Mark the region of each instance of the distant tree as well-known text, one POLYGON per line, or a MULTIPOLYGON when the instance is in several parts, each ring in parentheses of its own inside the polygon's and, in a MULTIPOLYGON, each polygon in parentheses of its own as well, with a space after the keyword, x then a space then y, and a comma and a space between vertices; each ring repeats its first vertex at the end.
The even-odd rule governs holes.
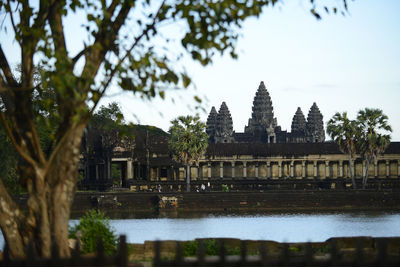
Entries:
POLYGON ((366 167, 363 174, 363 179, 362 186, 364 190, 367 184, 369 168, 370 163, 376 163, 378 155, 383 153, 387 147, 390 143, 391 137, 389 133, 392 132, 392 128, 388 123, 388 117, 384 114, 382 110, 378 109, 364 108, 366 109, 358 111, 357 122, 359 123, 360 133, 360 137, 358 141, 358 147, 360 151, 361 156, 365 159, 366 163, 366 167))
POLYGON ((121 182, 119 173, 115 166, 112 166, 111 161, 114 149, 118 146, 122 146, 131 151, 134 142, 132 136, 128 133, 129 127, 124 121, 124 117, 120 108, 116 102, 112 102, 106 106, 101 106, 94 114, 85 130, 84 139, 84 150, 83 154, 85 163, 89 164, 92 160, 96 161, 100 160, 104 161, 103 177, 107 177, 107 180, 111 176, 116 184, 120 184, 121 182))
POLYGON ((170 136, 169 141, 169 147, 172 152, 178 161, 182 162, 186 167, 186 172, 187 192, 190 192, 190 169, 191 165, 196 164, 198 165, 200 157, 203 155, 208 145, 208 136, 205 131, 206 125, 200 121, 198 116, 193 117, 191 116, 181 116, 174 120, 170 122, 173 124, 169 129, 170 136))
MULTIPOLYGON (((164 97, 166 88, 187 88, 192 81, 180 61, 187 55, 204 66, 211 63, 214 55, 228 53, 236 59, 236 42, 239 35, 237 31, 246 18, 259 16, 265 6, 274 5, 278 0, 235 1, 231 0, 219 1, 199 0, 155 1, 143 0, 139 1, 123 0, 98 1, 94 0, 44 1, 8 0, 0 2, 1 32, 12 39, 18 48, 20 71, 21 75, 17 77, 10 66, 10 59, 3 49, 6 38, 0 39, 0 118, 6 132, 18 155, 21 159, 19 168, 28 192, 28 212, 24 213, 0 182, 0 226, 5 239, 9 246, 12 257, 25 257, 30 239, 34 244, 35 252, 41 257, 50 257, 52 250, 60 257, 67 257, 71 254, 68 245, 68 224, 76 186, 82 134, 100 101, 112 84, 118 85, 121 89, 133 92, 150 99, 156 96, 164 97), (67 36, 65 32, 65 17, 72 13, 83 14, 87 20, 83 23, 85 39, 78 40, 76 35, 67 36), (41 120, 48 128, 51 139, 49 149, 44 148, 39 137, 37 125, 41 120), (68 50, 68 38, 85 43, 79 53, 68 50), (41 101, 42 112, 36 112, 34 102, 35 92, 46 97, 41 101), (35 64, 40 65, 40 87, 36 85, 34 76, 35 64), (164 26, 179 25, 179 33, 164 26), (175 51, 163 49, 173 41, 175 51), (45 95, 49 87, 54 89, 54 94, 45 95)), ((337 1, 332 1, 334 6, 325 9, 334 12, 347 9, 346 0, 337 9, 337 1)), ((311 14, 320 18, 314 0, 309 0, 311 14)))
POLYGON ((354 166, 353 161, 356 154, 357 142, 357 138, 359 135, 359 130, 357 122, 349 119, 346 112, 341 113, 337 112, 327 123, 327 133, 331 136, 332 140, 338 144, 340 150, 348 155, 349 165, 349 171, 352 182, 353 188, 356 189, 356 184, 354 176, 354 166))

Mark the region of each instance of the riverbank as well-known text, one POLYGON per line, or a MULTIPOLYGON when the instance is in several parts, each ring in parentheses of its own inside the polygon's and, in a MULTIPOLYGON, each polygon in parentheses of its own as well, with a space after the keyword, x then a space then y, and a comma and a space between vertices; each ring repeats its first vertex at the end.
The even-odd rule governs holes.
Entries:
POLYGON ((400 192, 396 191, 339 190, 316 190, 312 191, 290 190, 275 190, 264 192, 215 192, 193 193, 156 193, 110 192, 77 192, 72 209, 72 217, 76 218, 88 210, 96 208, 105 212, 112 218, 141 218, 162 216, 171 217, 189 217, 204 214, 229 214, 297 212, 305 213, 310 212, 361 211, 379 211, 383 210, 396 212, 400 212, 400 192))

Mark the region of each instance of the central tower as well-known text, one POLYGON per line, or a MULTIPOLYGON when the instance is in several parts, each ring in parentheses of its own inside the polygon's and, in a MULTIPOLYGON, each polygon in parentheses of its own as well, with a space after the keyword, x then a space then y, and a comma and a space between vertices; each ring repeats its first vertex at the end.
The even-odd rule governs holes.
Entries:
POLYGON ((256 135, 266 135, 265 138, 269 138, 266 141, 270 143, 276 142, 275 133, 275 129, 278 125, 277 124, 277 120, 274 116, 272 103, 271 98, 267 90, 263 81, 262 81, 259 86, 253 101, 252 114, 251 118, 249 119, 248 124, 245 128, 245 133, 256 135))

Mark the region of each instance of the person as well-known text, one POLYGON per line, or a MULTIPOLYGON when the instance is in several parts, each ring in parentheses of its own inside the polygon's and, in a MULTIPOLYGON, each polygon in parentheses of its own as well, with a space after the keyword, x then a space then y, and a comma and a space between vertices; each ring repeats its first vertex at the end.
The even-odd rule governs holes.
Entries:
POLYGON ((201 184, 201 191, 204 192, 205 192, 205 185, 203 184, 201 184))
POLYGON ((161 185, 159 183, 158 187, 158 191, 160 194, 161 190, 161 185))
POLYGON ((208 192, 211 191, 210 181, 209 183, 208 181, 207 186, 207 190, 208 192))

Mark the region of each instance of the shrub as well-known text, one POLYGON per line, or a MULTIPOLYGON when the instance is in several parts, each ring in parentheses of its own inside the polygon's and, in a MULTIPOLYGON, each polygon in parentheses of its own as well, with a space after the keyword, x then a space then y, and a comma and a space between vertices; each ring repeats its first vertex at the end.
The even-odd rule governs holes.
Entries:
MULTIPOLYGON (((218 243, 216 239, 205 239, 207 240, 203 240, 203 242, 205 250, 205 254, 210 256, 215 255, 219 255, 220 251, 219 243, 218 243)), ((192 256, 196 256, 198 252, 198 242, 196 241, 189 241, 184 243, 183 250, 183 256, 185 257, 192 256)))
POLYGON ((116 251, 117 243, 117 237, 114 229, 110 226, 109 219, 102 212, 95 210, 89 210, 84 216, 80 218, 79 224, 74 226, 69 229, 69 237, 72 238, 80 239, 82 246, 82 252, 85 253, 95 252, 97 248, 97 243, 99 238, 102 238, 104 249, 105 254, 111 254, 116 251))

